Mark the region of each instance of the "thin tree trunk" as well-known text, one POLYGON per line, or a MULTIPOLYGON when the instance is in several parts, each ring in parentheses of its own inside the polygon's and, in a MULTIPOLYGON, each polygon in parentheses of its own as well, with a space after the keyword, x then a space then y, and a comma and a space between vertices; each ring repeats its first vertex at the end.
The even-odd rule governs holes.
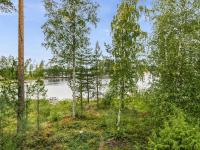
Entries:
MULTIPOLYGON (((82 83, 81 83, 80 99, 81 99, 81 111, 83 111, 83 89, 82 89, 83 87, 82 87, 82 83)), ((81 81, 82 82, 82 81, 81 81)))
POLYGON ((37 93, 37 131, 39 131, 40 127, 40 106, 39 103, 40 105, 39 98, 39 93, 37 93))
POLYGON ((73 100, 72 113, 72 117, 75 118, 76 112, 75 107, 76 109, 76 103, 75 90, 75 78, 76 74, 75 70, 76 72, 75 67, 75 53, 73 50, 73 79, 72 83, 73 81, 72 85, 73 89, 72 87, 73 91, 73 100))
POLYGON ((124 101, 124 91, 125 93, 124 81, 122 81, 122 86, 121 99, 122 103, 121 107, 123 110, 125 106, 124 101))
MULTIPOLYGON (((25 107, 25 124, 27 129, 28 119, 28 102, 29 98, 28 97, 28 93, 26 93, 25 107)), ((27 89, 28 91, 28 87, 27 85, 27 89)))
MULTIPOLYGON (((75 59, 76 53, 76 40, 74 35, 73 34, 73 44, 72 53, 73 53, 72 55, 73 59, 72 57, 73 61, 72 63, 73 67, 73 71, 72 84, 73 99, 72 113, 72 117, 75 118, 76 116, 76 95, 75 97, 76 88, 75 90, 76 86, 75 88, 76 84, 75 86, 76 78, 76 57, 75 59)), ((76 26, 76 23, 74 18, 73 30, 74 28, 74 33, 75 34, 76 26)))
POLYGON ((76 13, 75 4, 73 4, 73 27, 72 25, 73 29, 73 34, 72 41, 73 39, 72 43, 73 41, 72 46, 72 58, 73 56, 72 61, 73 72, 72 79, 72 88, 73 96, 72 113, 72 117, 75 118, 76 116, 76 94, 75 96, 76 92, 75 94, 76 90, 76 86, 75 88, 76 84, 76 57, 75 59, 76 55, 76 39, 75 35, 76 29, 76 17, 75 19, 76 15, 75 17, 76 13))
MULTIPOLYGON (((119 104, 118 116, 117 116, 117 130, 120 130, 120 121, 121 121, 121 102, 120 102, 120 104, 119 104)), ((121 101, 121 100, 120 100, 121 101)))
MULTIPOLYGON (((18 97, 17 114, 17 131, 18 135, 20 135, 24 133, 24 110, 25 106, 24 95, 24 2, 23 0, 19 0, 19 17, 18 24, 19 22, 18 31, 18 97)), ((22 144, 20 143, 19 143, 20 145, 22 144)))
POLYGON ((119 105, 119 109, 117 119, 117 130, 120 130, 121 114, 121 110, 124 106, 123 107, 124 103, 124 79, 121 84, 121 95, 119 105))
POLYGON ((88 105, 90 100, 89 97, 89 81, 88 77, 89 79, 88 75, 88 71, 87 74, 87 97, 88 105))
POLYGON ((3 138, 3 123, 2 119, 3 117, 1 109, 0 111, 0 150, 2 148, 3 138))
MULTIPOLYGON (((98 71, 100 71, 99 66, 99 60, 100 59, 96 58, 96 90, 97 94, 96 92, 97 106, 98 109, 99 105, 99 76, 100 72, 98 71)), ((98 53, 96 50, 96 54, 98 57, 98 53)))
POLYGON ((96 82, 96 90, 97 94, 96 92, 97 104, 97 109, 99 106, 99 82, 98 75, 97 73, 96 82))

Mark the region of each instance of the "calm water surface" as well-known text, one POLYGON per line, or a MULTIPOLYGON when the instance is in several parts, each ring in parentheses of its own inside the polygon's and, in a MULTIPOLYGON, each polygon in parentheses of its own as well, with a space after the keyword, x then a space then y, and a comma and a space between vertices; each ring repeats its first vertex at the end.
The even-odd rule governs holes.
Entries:
MULTIPOLYGON (((55 98, 60 100, 67 99, 72 99, 72 91, 66 79, 49 79, 44 81, 46 90, 47 90, 47 97, 48 99, 55 98)), ((101 93, 103 94, 105 93, 107 88, 108 88, 109 79, 104 79, 103 81, 103 85, 101 89, 101 93)))
POLYGON ((48 79, 50 80, 45 80, 45 87, 47 91, 47 96, 48 100, 50 98, 56 98, 60 100, 67 99, 72 99, 72 91, 68 84, 68 82, 64 79, 48 79))
MULTIPOLYGON (((52 79, 44 80, 45 86, 46 91, 47 89, 47 99, 54 99, 61 100, 72 99, 72 91, 66 79, 62 79, 60 78, 58 79, 52 79)), ((150 81, 148 77, 146 76, 144 79, 139 81, 138 84, 138 89, 145 89, 150 87, 149 81, 150 81)), ((108 89, 108 86, 110 79, 103 79, 102 87, 101 87, 100 91, 101 95, 103 95, 105 94, 107 89, 108 89)), ((30 83, 35 81, 28 81, 30 83)))

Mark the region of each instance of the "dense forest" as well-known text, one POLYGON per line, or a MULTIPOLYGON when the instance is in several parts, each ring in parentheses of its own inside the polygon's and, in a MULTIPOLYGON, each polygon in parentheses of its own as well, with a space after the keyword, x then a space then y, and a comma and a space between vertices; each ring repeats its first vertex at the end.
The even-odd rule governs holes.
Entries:
POLYGON ((18 13, 18 56, 0 56, 0 150, 15 150, 22 149, 49 150, 53 149, 64 150, 147 150, 200 150, 200 30, 200 0, 152 0, 149 7, 144 0, 121 0, 117 7, 116 13, 111 21, 111 45, 106 40, 103 49, 97 40, 94 47, 91 46, 90 32, 97 26, 100 20, 98 16, 99 0, 43 0, 42 4, 45 9, 45 16, 46 20, 41 27, 44 37, 42 45, 52 54, 52 58, 47 62, 43 60, 35 63, 31 58, 25 59, 24 52, 29 50, 24 49, 24 4, 24 0, 18 0, 18 8, 12 0, 0 0, 0 14, 18 13), (47 90, 45 86, 45 81, 52 78, 65 78, 72 92, 72 99, 58 100, 51 100, 47 98, 47 90), (141 28, 141 19, 148 20, 152 25, 151 34, 141 28), (139 88, 138 83, 143 81, 148 76, 148 87, 139 88), (106 78, 109 82, 106 88, 103 82, 106 78))

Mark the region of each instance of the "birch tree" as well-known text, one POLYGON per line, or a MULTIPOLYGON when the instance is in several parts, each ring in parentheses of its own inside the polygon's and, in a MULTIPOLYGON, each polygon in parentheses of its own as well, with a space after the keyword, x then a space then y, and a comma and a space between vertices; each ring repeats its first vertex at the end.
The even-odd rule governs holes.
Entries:
POLYGON ((138 70, 140 62, 138 56, 144 49, 142 43, 142 39, 146 37, 146 33, 141 30, 139 23, 139 19, 142 15, 140 14, 143 9, 143 7, 138 5, 138 1, 130 0, 123 0, 119 6, 116 14, 112 22, 112 46, 111 53, 114 59, 113 74, 112 72, 111 78, 110 87, 115 90, 116 94, 118 93, 120 100, 119 104, 119 108, 117 120, 117 126, 119 130, 120 125, 121 109, 124 108, 124 101, 127 96, 132 93, 136 92, 136 85, 138 78, 138 70))
POLYGON ((55 60, 60 63, 66 64, 72 68, 72 80, 70 84, 73 94, 72 115, 75 119, 76 111, 76 59, 77 55, 81 49, 87 47, 89 44, 89 39, 88 37, 91 25, 96 25, 98 21, 97 12, 98 4, 93 2, 90 0, 61 0, 57 1, 51 0, 44 0, 45 7, 46 11, 47 22, 43 26, 42 28, 45 36, 45 40, 44 45, 46 48, 51 49, 53 55, 55 60))
MULTIPOLYGON (((159 1, 155 0, 154 3, 154 27, 153 36, 151 44, 152 48, 152 52, 150 57, 152 58, 151 65, 155 68, 152 72, 155 76, 156 88, 163 102, 172 103, 181 108, 186 112, 198 115, 199 113, 199 103, 200 101, 199 96, 200 82, 199 78, 200 74, 199 66, 200 58, 200 14, 200 5, 199 1, 195 0, 189 0, 167 1, 161 0, 159 1)), ((160 99, 159 100, 158 105, 160 105, 160 99)))

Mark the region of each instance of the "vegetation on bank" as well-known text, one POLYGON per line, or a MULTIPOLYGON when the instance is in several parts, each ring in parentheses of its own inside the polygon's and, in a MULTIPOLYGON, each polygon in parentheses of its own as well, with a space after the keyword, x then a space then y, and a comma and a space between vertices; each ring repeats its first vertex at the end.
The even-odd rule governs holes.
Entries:
MULTIPOLYGON (((150 120, 151 116, 147 106, 143 100, 134 98, 134 100, 130 102, 126 101, 130 104, 123 111, 120 130, 116 130, 116 123, 117 119, 116 115, 118 108, 118 102, 114 100, 110 102, 110 105, 105 107, 105 104, 102 100, 102 102, 97 110, 96 105, 93 101, 88 105, 84 107, 84 111, 82 111, 79 104, 78 114, 76 119, 72 119, 70 110, 72 104, 68 101, 64 101, 56 103, 50 103, 44 100, 41 100, 40 111, 40 120, 41 128, 38 132, 36 122, 37 118, 36 111, 36 105, 37 101, 31 101, 30 106, 28 112, 29 117, 27 124, 27 130, 26 135, 24 139, 23 145, 24 149, 84 149, 128 149, 143 148, 147 147, 148 139, 147 137, 151 134, 152 129, 155 128, 150 124, 150 120)), ((13 134, 15 130, 15 121, 14 116, 6 118, 9 120, 5 121, 10 125, 4 127, 3 141, 1 141, 5 149, 10 149, 14 148, 15 140, 13 134)))
MULTIPOLYGON (((45 89, 43 80, 44 74, 44 61, 33 71, 33 66, 27 71, 27 63, 23 64, 23 0, 19 0, 19 30, 19 61, 15 60, 12 56, 8 58, 2 57, 0 61, 0 143, 1 149, 98 149, 111 149, 184 150, 200 150, 200 126, 199 121, 200 109, 200 50, 200 25, 200 18, 199 14, 200 4, 198 0, 178 0, 174 1, 154 0, 150 9, 137 0, 122 0, 112 21, 111 26, 112 45, 104 44, 109 55, 106 59, 100 57, 101 52, 97 41, 95 53, 90 48, 89 36, 91 25, 97 25, 98 21, 97 12, 98 4, 90 0, 44 0, 44 4, 47 18, 42 28, 45 36, 43 45, 53 53, 52 61, 57 66, 55 70, 60 71, 67 70, 69 74, 68 83, 73 93, 73 101, 64 101, 52 104, 47 101, 39 99, 45 98, 45 89), (137 84, 144 76, 147 71, 152 77, 151 88, 142 91, 138 90, 137 84), (110 80, 109 87, 104 97, 100 97, 99 89, 102 83, 101 77, 105 74, 107 69, 110 80), (144 17, 148 18, 153 26, 151 36, 142 29, 140 22, 144 17), (33 84, 25 88, 23 76, 32 77, 38 80, 33 84), (87 99, 83 99, 83 94, 87 94, 87 99), (30 100, 32 96, 36 96, 36 100, 30 100)), ((10 0, 0 1, 0 9, 4 12, 13 10, 13 6, 10 0)))
MULTIPOLYGON (((36 149, 40 150, 47 149, 67 149, 71 150, 75 149, 80 150, 92 149, 96 150, 111 149, 115 150, 120 149, 128 150, 133 149, 182 149, 180 148, 189 149, 194 149, 198 150, 200 147, 199 142, 200 130, 197 124, 189 123, 185 114, 180 111, 177 111, 174 107, 174 114, 170 114, 169 119, 164 119, 166 123, 159 125, 157 121, 163 117, 160 113, 159 117, 152 108, 147 95, 139 95, 126 100, 125 103, 126 107, 122 111, 120 130, 117 130, 116 124, 117 120, 118 104, 118 100, 111 100, 109 105, 105 105, 106 100, 102 100, 97 109, 96 104, 93 100, 88 105, 86 100, 84 101, 85 105, 83 111, 79 102, 78 107, 77 119, 73 119, 71 116, 71 101, 63 101, 52 103, 45 100, 40 100, 40 130, 37 129, 37 100, 31 100, 28 111, 28 118, 26 126, 27 130, 23 140, 23 148, 27 150, 32 149, 36 149)), ((1 137, 1 145, 5 150, 10 149, 15 149, 16 143, 15 134, 15 124, 16 124, 14 116, 10 116, 8 115, 6 120, 2 123, 5 123, 2 136, 1 137)))

